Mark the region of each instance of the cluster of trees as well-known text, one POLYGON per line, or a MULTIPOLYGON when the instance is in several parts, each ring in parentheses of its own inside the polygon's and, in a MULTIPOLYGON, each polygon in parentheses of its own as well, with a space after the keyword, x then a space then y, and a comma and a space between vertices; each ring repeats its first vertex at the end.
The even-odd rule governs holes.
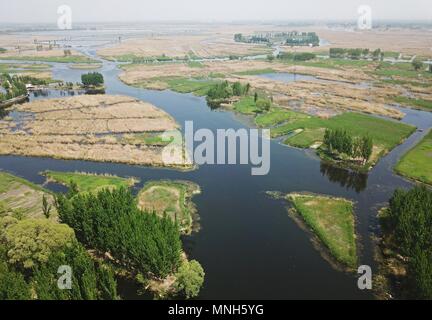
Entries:
POLYGON ((373 140, 369 136, 357 137, 352 136, 345 130, 335 129, 337 130, 327 129, 326 128, 323 144, 331 153, 336 152, 340 154, 344 154, 352 158, 361 158, 365 164, 369 160, 372 154, 373 148, 373 140))
POLYGON ((5 48, 1 48, 0 46, 0 54, 3 53, 5 53, 7 50, 5 48))
POLYGON ((228 99, 234 96, 243 96, 248 94, 250 90, 250 84, 243 85, 239 82, 232 83, 232 84, 227 81, 223 81, 223 82, 216 84, 208 90, 207 95, 208 100, 212 101, 219 100, 223 100, 228 99))
POLYGON ((46 219, 25 219, 19 220, 9 216, 5 216, 0 219, 0 300, 24 300, 31 299, 50 300, 117 299, 117 285, 111 268, 94 262, 83 246, 76 241, 73 230, 68 227, 46 219), (58 273, 60 266, 68 266, 72 272, 70 290, 59 289, 58 282, 62 274, 58 273))
POLYGON ((90 72, 92 73, 83 74, 81 77, 82 84, 85 86, 100 86, 104 84, 104 80, 103 75, 97 72, 90 72))
POLYGON ((308 52, 295 53, 289 52, 283 52, 278 54, 278 59, 284 60, 301 61, 306 61, 311 60, 316 58, 316 54, 308 52))
POLYGON ((26 83, 26 81, 25 83, 27 77, 21 77, 16 75, 12 76, 11 77, 9 74, 3 73, 0 78, 0 82, 3 88, 5 89, 6 93, 1 93, 0 91, 0 102, 15 98, 27 94, 26 83))
POLYGON ((286 40, 286 44, 292 46, 308 46, 310 45, 315 46, 319 46, 320 39, 319 39, 318 35, 314 32, 294 32, 289 34, 286 40))
POLYGON ((180 233, 177 224, 167 217, 160 218, 155 214, 146 213, 137 208, 136 200, 128 189, 121 188, 117 190, 103 190, 96 194, 59 195, 56 199, 57 209, 61 222, 66 223, 74 229, 78 240, 85 245, 103 252, 108 252, 124 266, 131 270, 136 270, 144 274, 150 274, 162 278, 176 271, 179 265, 181 249, 180 233))
POLYGON ((395 244, 401 254, 407 258, 407 287, 411 298, 426 299, 432 299, 432 192, 425 187, 416 187, 410 191, 396 190, 390 201, 390 205, 386 222, 387 229, 392 231, 395 244))
POLYGON ((314 46, 318 46, 320 41, 318 35, 314 32, 300 32, 295 31, 291 32, 284 32, 274 33, 258 34, 249 36, 245 36, 240 33, 234 34, 234 41, 238 42, 251 43, 261 43, 268 44, 277 42, 284 43, 291 46, 307 46, 311 45, 314 46))
POLYGON ((269 38, 262 35, 255 35, 246 37, 244 36, 240 33, 234 35, 234 41, 238 42, 251 43, 269 43, 270 41, 270 39, 269 38))
POLYGON ((330 48, 329 54, 330 58, 346 58, 355 60, 366 59, 372 59, 376 61, 381 60, 383 60, 384 56, 384 53, 379 48, 373 51, 371 51, 368 49, 357 48, 353 49, 341 48, 330 48))

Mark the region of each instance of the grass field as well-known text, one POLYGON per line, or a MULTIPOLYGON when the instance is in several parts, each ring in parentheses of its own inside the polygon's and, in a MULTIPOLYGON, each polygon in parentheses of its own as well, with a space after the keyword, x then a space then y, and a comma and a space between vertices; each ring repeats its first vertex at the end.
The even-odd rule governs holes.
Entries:
POLYGON ((263 111, 259 108, 257 106, 253 96, 246 96, 244 97, 243 97, 237 102, 233 104, 234 110, 240 113, 245 114, 257 114, 262 112, 263 111))
POLYGON ((47 171, 42 174, 47 177, 49 181, 53 181, 70 187, 71 182, 76 183, 78 188, 80 192, 94 192, 104 188, 109 188, 130 187, 137 183, 137 180, 133 178, 124 178, 115 176, 107 175, 100 175, 84 173, 61 172, 47 171))
POLYGON ((255 119, 255 123, 260 127, 270 128, 283 123, 287 121, 292 121, 303 118, 307 118, 308 116, 304 114, 296 112, 291 111, 286 109, 276 108, 272 108, 269 112, 262 114, 258 115, 255 119))
POLYGON ((421 99, 417 99, 401 96, 397 96, 393 98, 394 101, 400 104, 405 106, 412 107, 428 111, 432 111, 432 101, 425 100, 421 99))
POLYGON ((28 181, 4 172, 0 172, 0 216, 5 215, 15 215, 20 217, 33 218, 44 218, 42 207, 42 201, 44 194, 52 207, 50 214, 54 219, 57 214, 53 205, 53 197, 51 193, 43 188, 28 181))
POLYGON ((120 141, 128 144, 141 145, 161 146, 165 146, 169 144, 173 141, 173 140, 172 136, 170 139, 165 139, 162 134, 163 133, 139 133, 135 134, 124 134, 121 138, 120 136, 120 141))
POLYGON ((305 61, 281 60, 277 61, 291 65, 307 66, 312 67, 322 68, 337 69, 341 69, 344 67, 362 67, 367 66, 373 63, 372 61, 362 60, 336 59, 332 58, 324 59, 317 58, 309 61, 305 61))
POLYGON ((191 61, 187 63, 189 67, 194 68, 203 68, 204 66, 201 62, 195 61, 191 61))
POLYGON ((295 210, 301 217, 309 228, 313 231, 323 244, 327 247, 334 258, 340 263, 351 268, 355 268, 357 263, 357 257, 354 212, 353 203, 345 199, 314 195, 288 194, 287 198, 292 204, 295 210))
POLYGON ((275 71, 276 70, 269 68, 264 69, 252 70, 251 70, 234 73, 237 75, 258 75, 270 73, 274 73, 275 71))
POLYGON ((50 65, 44 64, 29 64, 21 63, 23 64, 9 63, 0 63, 0 73, 16 73, 36 71, 49 71, 50 69, 50 65))
POLYGON ((138 196, 138 206, 142 209, 151 212, 155 212, 159 215, 167 214, 173 221, 177 221, 183 234, 190 234, 193 230, 193 216, 196 211, 195 207, 191 200, 192 196, 200 192, 199 186, 191 182, 185 181, 153 181, 146 183, 145 187, 141 190, 138 196))
POLYGON ((426 183, 432 185, 432 129, 422 141, 418 144, 404 156, 402 158, 396 166, 395 171, 400 174, 409 178, 426 183))
MULTIPOLYGON (((358 113, 348 112, 328 119, 323 119, 318 117, 310 116, 306 118, 300 118, 289 122, 281 126, 272 129, 272 136, 275 137, 287 134, 297 129, 306 129, 299 135, 306 135, 308 130, 321 129, 323 128, 347 130, 350 134, 357 136, 364 136, 368 135, 373 138, 375 144, 380 145, 385 149, 390 150, 399 144, 415 130, 414 127, 398 122, 375 117, 358 113)), ((320 134, 317 133, 314 137, 314 141, 310 140, 311 144, 323 140, 324 131, 320 134)), ((286 140, 286 144, 290 144, 290 140, 295 137, 291 137, 286 140)))
POLYGON ((179 78, 174 79, 167 79, 166 82, 171 90, 182 93, 192 93, 198 96, 203 96, 207 95, 208 91, 211 87, 220 82, 216 80, 195 79, 179 78))
POLYGON ((384 77, 391 77, 414 78, 432 78, 432 73, 428 72, 424 68, 421 70, 415 71, 411 63, 399 63, 393 64, 386 62, 381 62, 379 66, 373 73, 376 75, 384 77))
POLYGON ((50 62, 59 63, 100 63, 99 61, 95 60, 92 59, 85 56, 66 56, 50 57, 28 56, 8 56, 6 57, 0 57, 1 60, 9 60, 30 61, 50 62))

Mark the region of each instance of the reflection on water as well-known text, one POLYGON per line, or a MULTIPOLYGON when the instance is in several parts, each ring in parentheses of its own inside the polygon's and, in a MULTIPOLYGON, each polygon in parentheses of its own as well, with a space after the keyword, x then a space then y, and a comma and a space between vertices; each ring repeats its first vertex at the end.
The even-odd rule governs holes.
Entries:
POLYGON ((368 178, 368 174, 361 173, 333 166, 330 164, 321 161, 320 170, 322 175, 327 177, 331 182, 335 182, 339 183, 342 187, 346 187, 348 189, 352 189, 359 193, 367 188, 367 184, 368 178))

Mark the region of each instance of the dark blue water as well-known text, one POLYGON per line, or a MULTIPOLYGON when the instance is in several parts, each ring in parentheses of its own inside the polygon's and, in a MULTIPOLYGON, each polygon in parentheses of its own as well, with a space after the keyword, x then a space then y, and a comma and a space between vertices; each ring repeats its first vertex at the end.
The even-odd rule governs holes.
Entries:
MULTIPOLYGON (((358 290, 356 276, 337 271, 319 255, 311 243, 308 234, 303 231, 289 218, 285 202, 269 198, 264 192, 271 190, 284 192, 307 191, 345 197, 356 201, 357 229, 360 247, 360 264, 369 264, 376 270, 370 237, 377 229, 376 210, 387 202, 396 187, 409 188, 412 184, 393 174, 392 167, 400 156, 426 133, 417 132, 404 144, 398 147, 375 167, 369 175, 361 175, 324 165, 312 152, 285 147, 275 141, 271 141, 271 170, 267 176, 251 176, 250 165, 205 165, 192 172, 148 168, 128 165, 6 156, 0 157, 0 168, 40 184, 45 180, 39 173, 45 170, 94 172, 139 177, 141 181, 134 191, 138 191, 146 181, 162 179, 184 179, 194 181, 202 187, 202 193, 194 198, 200 217, 201 231, 184 239, 185 247, 190 258, 198 260, 204 267, 207 279, 200 295, 201 299, 371 299, 373 294, 358 290)), ((185 120, 193 120, 195 128, 208 128, 212 130, 228 128, 238 129, 245 126, 230 112, 210 110, 204 98, 167 91, 144 90, 127 86, 118 80, 119 71, 114 63, 104 62, 103 72, 106 82, 107 94, 119 94, 131 96, 147 101, 168 112, 183 126, 185 120)), ((426 128, 432 126, 431 114, 408 110, 409 114, 405 120, 426 128)), ((54 69, 55 77, 69 81, 76 81, 85 70, 54 69)), ((63 191, 59 186, 49 185, 54 191, 63 191)))

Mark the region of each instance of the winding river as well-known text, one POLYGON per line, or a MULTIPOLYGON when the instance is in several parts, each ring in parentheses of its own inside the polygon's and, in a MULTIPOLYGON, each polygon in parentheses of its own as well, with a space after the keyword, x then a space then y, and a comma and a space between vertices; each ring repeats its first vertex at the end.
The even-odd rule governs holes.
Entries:
MULTIPOLYGON (((376 210, 388 201, 395 188, 409 188, 413 184, 392 173, 392 168, 400 157, 427 133, 418 131, 388 155, 367 175, 361 175, 322 164, 313 152, 286 147, 275 141, 271 141, 271 171, 266 177, 251 176, 249 165, 204 165, 194 171, 186 172, 126 165, 26 157, 0 156, 0 168, 39 184, 44 183, 44 178, 38 174, 45 170, 96 172, 138 177, 141 181, 133 191, 138 191, 146 181, 157 179, 183 179, 193 181, 201 186, 203 193, 193 198, 199 211, 201 228, 200 232, 184 239, 185 248, 191 258, 200 261, 206 272, 205 284, 200 295, 200 299, 372 299, 372 293, 358 290, 356 276, 334 270, 313 246, 307 233, 300 229, 287 213, 285 201, 271 199, 264 192, 271 190, 286 192, 307 191, 350 198, 355 201, 360 250, 360 263, 370 265, 376 270, 373 254, 372 234, 377 231, 376 210)), ((168 112, 183 126, 185 120, 194 120, 194 128, 207 128, 212 130, 228 128, 239 129, 245 126, 234 113, 209 108, 204 98, 168 91, 151 91, 127 86, 118 79, 119 69, 115 63, 102 60, 104 66, 100 70, 104 75, 108 94, 128 95, 151 103, 168 112)), ((432 127, 432 113, 403 109, 407 116, 403 121, 425 129, 432 127)), ((53 64, 53 78, 67 81, 78 82, 84 70, 70 70, 66 64, 53 64)), ((136 298, 133 288, 127 285, 120 290, 125 298, 136 298)), ((47 187, 55 191, 64 191, 63 187, 50 183, 47 187)), ((95 49, 87 49, 86 54, 96 58, 95 49)))

